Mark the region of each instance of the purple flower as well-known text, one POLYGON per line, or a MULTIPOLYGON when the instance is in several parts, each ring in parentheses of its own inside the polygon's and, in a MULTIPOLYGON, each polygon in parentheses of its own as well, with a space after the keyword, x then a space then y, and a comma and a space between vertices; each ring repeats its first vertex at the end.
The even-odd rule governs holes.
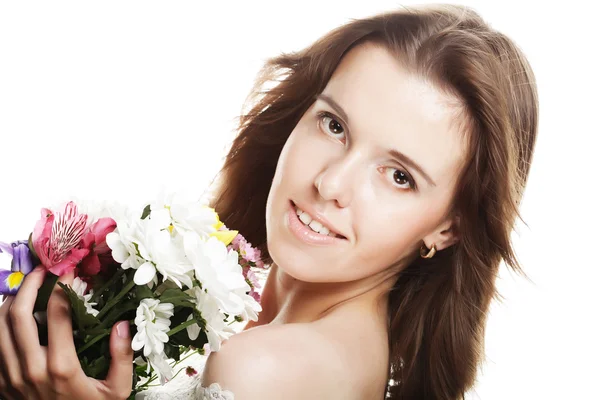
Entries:
POLYGON ((11 271, 0 271, 0 294, 7 295, 15 295, 20 287, 26 275, 30 273, 33 268, 33 265, 29 249, 27 240, 20 240, 9 244, 0 242, 0 253, 6 253, 12 256, 11 271))

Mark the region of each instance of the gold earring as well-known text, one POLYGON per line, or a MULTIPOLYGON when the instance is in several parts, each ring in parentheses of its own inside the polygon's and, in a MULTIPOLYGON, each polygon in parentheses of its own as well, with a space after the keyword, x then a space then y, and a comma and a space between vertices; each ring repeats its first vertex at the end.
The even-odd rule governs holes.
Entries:
POLYGON ((427 249, 426 244, 423 244, 420 249, 420 254, 422 258, 426 258, 427 259, 431 258, 436 254, 437 250, 435 244, 432 245, 431 249, 427 249))

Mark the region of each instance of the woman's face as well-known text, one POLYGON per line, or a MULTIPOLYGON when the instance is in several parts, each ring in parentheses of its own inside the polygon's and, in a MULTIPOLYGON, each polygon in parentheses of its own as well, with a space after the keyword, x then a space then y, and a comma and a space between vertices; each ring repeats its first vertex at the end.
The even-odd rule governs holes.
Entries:
POLYGON ((454 243, 456 239, 451 229, 453 218, 448 212, 458 174, 462 166, 466 145, 460 127, 458 102, 423 80, 403 69, 388 51, 382 47, 368 43, 355 48, 344 57, 323 92, 302 117, 289 137, 281 153, 267 203, 266 216, 268 249, 275 263, 286 272, 297 279, 309 282, 344 282, 358 280, 384 271, 402 260, 413 259, 423 243, 442 249, 454 243), (324 226, 344 237, 328 236, 324 226), (299 217, 295 206, 304 212, 299 217))

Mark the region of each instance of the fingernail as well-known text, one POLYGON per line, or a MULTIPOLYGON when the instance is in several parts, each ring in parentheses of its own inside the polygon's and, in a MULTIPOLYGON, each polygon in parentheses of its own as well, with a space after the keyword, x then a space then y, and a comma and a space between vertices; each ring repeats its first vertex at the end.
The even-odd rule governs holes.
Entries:
POLYGON ((129 322, 127 321, 122 321, 117 324, 117 334, 120 338, 124 338, 124 339, 129 337, 129 322))

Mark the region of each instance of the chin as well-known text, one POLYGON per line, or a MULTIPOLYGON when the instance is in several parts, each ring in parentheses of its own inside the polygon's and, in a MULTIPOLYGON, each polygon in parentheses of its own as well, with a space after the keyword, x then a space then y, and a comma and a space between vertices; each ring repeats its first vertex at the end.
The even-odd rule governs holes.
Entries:
POLYGON ((273 246, 268 246, 270 255, 277 267, 296 280, 309 283, 340 283, 352 281, 357 278, 349 275, 348 267, 353 264, 349 261, 333 254, 322 254, 320 255, 303 251, 299 248, 294 248, 288 244, 274 243, 273 246))

